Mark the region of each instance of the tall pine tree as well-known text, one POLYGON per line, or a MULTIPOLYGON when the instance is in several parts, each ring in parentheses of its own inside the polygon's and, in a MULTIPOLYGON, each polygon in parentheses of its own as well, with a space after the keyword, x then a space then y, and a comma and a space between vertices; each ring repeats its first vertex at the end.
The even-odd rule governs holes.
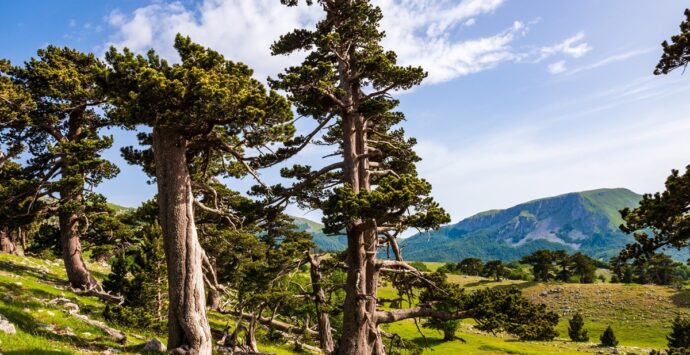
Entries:
POLYGON ((203 267, 205 253, 198 240, 194 208, 226 215, 231 219, 217 199, 211 198, 212 205, 205 204, 195 197, 214 194, 213 184, 218 176, 242 177, 249 174, 257 176, 256 170, 262 163, 261 159, 249 157, 248 151, 262 149, 272 142, 287 140, 294 132, 290 107, 287 101, 275 92, 267 92, 260 82, 252 78, 253 71, 244 64, 226 60, 221 54, 194 43, 188 38, 178 35, 175 40, 175 47, 181 58, 180 64, 170 64, 150 50, 147 56, 136 55, 126 49, 120 53, 112 47, 105 57, 111 68, 107 82, 108 89, 114 97, 114 107, 108 114, 119 123, 132 128, 141 125, 151 127, 152 133, 140 133, 140 142, 149 147, 142 151, 127 148, 124 155, 130 162, 140 164, 149 175, 155 178, 158 188, 159 218, 164 237, 169 282, 168 347, 201 354, 210 354, 212 346, 210 331, 205 311, 206 303, 203 267))
MULTIPOLYGON (((16 104, 3 106, 0 124, 0 144, 15 150, 23 150, 27 155, 23 178, 34 189, 30 193, 36 203, 28 204, 29 209, 20 213, 55 215, 58 217, 63 258, 70 284, 75 288, 95 291, 100 295, 101 287, 87 269, 83 259, 80 237, 87 223, 86 210, 87 201, 90 197, 89 190, 103 181, 116 175, 119 169, 101 157, 101 153, 112 145, 112 137, 101 136, 99 131, 111 123, 98 112, 109 99, 99 84, 107 67, 92 54, 86 54, 72 49, 49 46, 38 51, 37 55, 22 66, 11 67, 5 63, 0 67, 4 82, 6 75, 17 86, 29 95, 35 106, 24 115, 7 117, 6 110, 16 110, 16 104)), ((27 190, 19 190, 19 194, 27 194, 27 190)))

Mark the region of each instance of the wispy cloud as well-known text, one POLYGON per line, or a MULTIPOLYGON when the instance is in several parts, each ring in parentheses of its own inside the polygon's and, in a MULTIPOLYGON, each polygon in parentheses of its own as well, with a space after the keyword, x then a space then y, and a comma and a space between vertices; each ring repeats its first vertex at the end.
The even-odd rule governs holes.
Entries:
MULTIPOLYGON (((260 77, 278 74, 285 67, 299 62, 300 56, 272 57, 269 52, 270 45, 281 35, 293 29, 312 26, 322 15, 315 6, 286 8, 273 0, 205 0, 192 9, 179 2, 157 2, 126 13, 114 10, 107 19, 109 25, 115 29, 108 45, 125 46, 142 53, 152 47, 166 57, 174 60, 176 56, 172 48, 174 35, 179 32, 219 51, 234 60, 250 63, 260 77)), ((546 57, 559 53, 574 57, 579 57, 591 49, 587 43, 581 43, 584 35, 580 33, 557 44, 540 48, 537 53, 524 53, 514 48, 514 41, 528 34, 528 25, 516 20, 500 32, 476 38, 458 39, 451 35, 457 26, 474 26, 478 17, 492 13, 502 6, 506 0, 414 0, 372 0, 385 12, 381 27, 386 31, 385 46, 396 51, 401 63, 407 65, 422 65, 430 74, 424 84, 437 84, 465 75, 491 69, 502 63, 528 61, 531 56, 546 57)))
POLYGON ((542 47, 539 50, 539 56, 537 62, 557 54, 563 54, 575 58, 581 57, 592 50, 592 48, 587 42, 583 42, 586 35, 581 31, 574 35, 555 45, 542 47))
POLYGON ((612 55, 591 64, 579 67, 572 70, 568 71, 568 75, 574 75, 578 73, 599 68, 613 63, 625 61, 632 58, 649 53, 657 49, 655 48, 647 48, 645 49, 638 49, 612 55))
POLYGON ((547 68, 548 72, 552 74, 558 74, 563 72, 566 71, 566 61, 562 60, 548 65, 547 68))

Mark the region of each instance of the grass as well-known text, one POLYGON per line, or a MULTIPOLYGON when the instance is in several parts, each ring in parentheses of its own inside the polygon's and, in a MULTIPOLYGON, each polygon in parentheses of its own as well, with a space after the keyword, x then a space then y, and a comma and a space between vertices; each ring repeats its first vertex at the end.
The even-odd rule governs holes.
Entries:
MULTIPOLYGON (((421 346, 428 344, 432 347, 423 352, 441 354, 452 353, 475 354, 553 354, 596 353, 603 350, 596 345, 599 341, 599 337, 608 325, 612 326, 618 339, 621 353, 647 353, 652 349, 662 349, 666 347, 666 335, 670 333, 671 321, 677 314, 690 315, 690 289, 679 290, 664 286, 646 285, 632 285, 601 283, 589 284, 539 283, 523 281, 505 280, 497 282, 480 277, 457 275, 449 275, 449 281, 462 285, 469 291, 487 287, 519 287, 525 296, 537 303, 543 303, 559 314, 560 320, 557 329, 560 335, 554 342, 522 342, 506 334, 493 335, 473 330, 471 321, 464 321, 457 335, 467 341, 442 342, 442 333, 430 330, 422 329, 427 341, 421 336, 413 321, 405 321, 385 326, 387 331, 397 333, 421 346), (585 329, 589 330, 590 343, 572 343, 567 338, 568 321, 576 312, 580 312, 585 319, 585 329)), ((385 285, 379 289, 379 297, 391 298, 397 295, 392 287, 385 285)))
MULTIPOLYGON (((157 338, 165 342, 166 334, 149 330, 133 329, 111 324, 109 326, 124 331, 127 336, 127 343, 119 344, 110 339, 101 329, 84 323, 66 312, 63 307, 49 302, 57 297, 66 297, 79 306, 81 313, 95 320, 105 321, 101 316, 105 305, 96 298, 76 294, 69 289, 63 265, 61 261, 14 256, 0 253, 0 313, 8 319, 16 328, 16 334, 10 335, 0 332, 0 354, 100 354, 107 350, 124 354, 138 354, 148 339, 157 338)), ((286 345, 260 344, 260 351, 277 354, 294 354, 286 345)), ((213 328, 221 330, 229 319, 225 316, 211 312, 209 318, 213 328)), ((97 263, 89 263, 90 270, 98 277, 108 274, 107 268, 97 263)))
MULTIPOLYGON (((489 334, 476 331, 469 320, 462 323, 457 335, 466 341, 442 342, 442 333, 424 328, 421 336, 413 320, 383 326, 387 331, 396 333, 422 347, 428 346, 424 354, 570 354, 594 353, 603 350, 596 345, 599 336, 610 323, 621 345, 621 353, 644 353, 651 349, 660 349, 666 346, 665 336, 669 333, 671 320, 678 314, 690 314, 690 289, 678 290, 666 287, 647 285, 595 284, 582 285, 578 284, 540 283, 507 280, 496 282, 479 277, 449 275, 450 280, 470 290, 488 287, 520 287, 525 296, 537 302, 546 304, 562 316, 557 328, 561 337, 551 342, 522 342, 507 334, 489 334), (576 312, 582 313, 592 343, 579 344, 567 341, 567 321, 576 312)), ((148 330, 130 329, 109 325, 126 332, 127 344, 116 344, 99 329, 83 323, 71 316, 60 306, 51 304, 50 300, 60 296, 68 298, 79 305, 81 313, 100 321, 104 305, 97 299, 76 294, 67 287, 62 262, 0 254, 0 312, 14 324, 17 330, 15 335, 0 334, 0 354, 97 354, 109 349, 126 354, 138 353, 146 341, 155 337, 164 341, 167 335, 148 330)), ((260 351, 276 354, 296 354, 289 345, 260 343, 260 351)), ((226 316, 211 312, 209 318, 213 329, 222 329, 229 320, 232 327, 235 321, 226 316)), ((379 297, 394 298, 397 294, 388 284, 380 288, 379 297)), ((108 273, 107 267, 94 263, 88 266, 100 277, 108 273)), ((430 270, 436 270, 443 263, 426 263, 430 270)))

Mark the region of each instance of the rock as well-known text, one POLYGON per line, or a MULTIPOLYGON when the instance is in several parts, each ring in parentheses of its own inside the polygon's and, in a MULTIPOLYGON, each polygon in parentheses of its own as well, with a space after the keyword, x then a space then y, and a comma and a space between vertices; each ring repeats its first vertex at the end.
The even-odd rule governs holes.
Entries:
POLYGON ((144 345, 143 351, 156 352, 165 352, 166 350, 166 346, 162 344, 161 340, 155 339, 151 339, 153 340, 148 341, 145 346, 144 345))
POLYGON ((67 310, 67 312, 71 314, 80 312, 79 311, 79 307, 77 304, 70 302, 66 302, 68 303, 64 303, 63 307, 67 310))
POLYGON ((8 321, 4 316, 0 314, 0 332, 4 332, 4 333, 13 335, 16 334, 16 330, 13 324, 8 321))

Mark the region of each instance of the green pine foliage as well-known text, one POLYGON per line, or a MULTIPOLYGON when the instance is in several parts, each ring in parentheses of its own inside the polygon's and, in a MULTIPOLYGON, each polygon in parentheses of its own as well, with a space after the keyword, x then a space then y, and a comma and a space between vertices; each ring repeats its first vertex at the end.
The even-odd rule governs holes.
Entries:
POLYGON ((686 20, 680 23, 680 33, 676 35, 672 36, 670 45, 667 41, 662 42, 663 52, 661 59, 654 71, 654 75, 667 74, 673 70, 681 67, 685 68, 690 61, 690 9, 686 9, 684 13, 686 20))
POLYGON ((165 328, 167 297, 167 271, 163 246, 163 240, 161 228, 157 223, 144 226, 136 233, 139 241, 129 248, 123 250, 112 260, 111 273, 103 283, 104 289, 124 296, 124 303, 120 305, 109 305, 105 308, 104 315, 106 319, 132 327, 161 329, 165 328))
POLYGON ((584 320, 581 314, 578 311, 573 317, 570 321, 569 319, 568 333, 571 340, 575 342, 585 342, 589 341, 588 331, 584 327, 584 320))
POLYGON ((673 320, 672 327, 672 331, 667 337, 669 350, 678 352, 683 350, 690 351, 690 318, 678 316, 673 320))
POLYGON ((603 346, 610 347, 614 347, 618 345, 618 341, 615 336, 614 332, 611 326, 609 325, 604 332, 600 337, 600 344, 603 346))

